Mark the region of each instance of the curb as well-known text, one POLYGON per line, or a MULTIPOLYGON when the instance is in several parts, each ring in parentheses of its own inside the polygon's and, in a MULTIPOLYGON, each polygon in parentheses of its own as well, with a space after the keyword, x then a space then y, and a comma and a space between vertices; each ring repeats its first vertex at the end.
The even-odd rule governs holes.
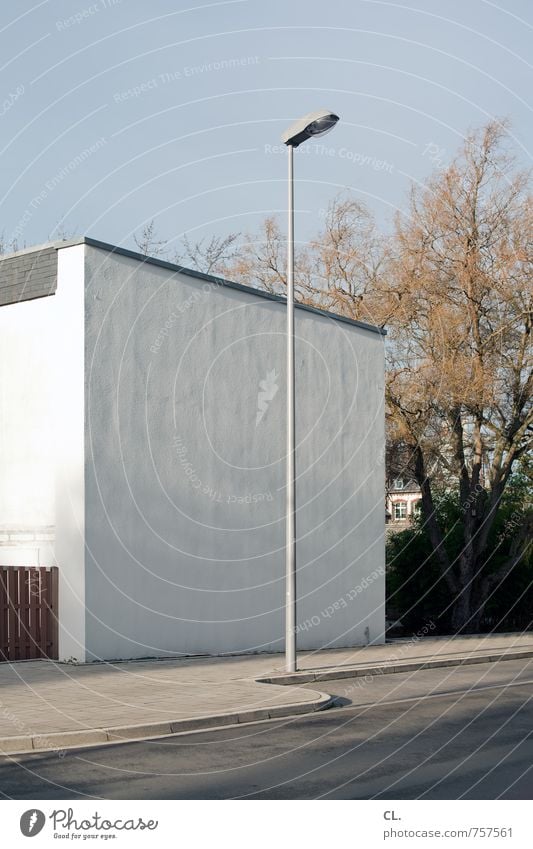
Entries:
POLYGON ((359 666, 343 667, 312 672, 303 671, 289 674, 284 673, 257 679, 259 683, 285 685, 319 682, 338 679, 364 677, 416 671, 426 669, 497 662, 507 660, 513 660, 533 657, 533 649, 519 651, 508 651, 483 655, 469 655, 422 661, 407 661, 389 665, 384 664, 366 667, 359 666))
POLYGON ((92 746, 155 738, 177 734, 185 734, 228 726, 315 712, 326 709, 331 706, 334 700, 326 693, 316 691, 317 698, 311 701, 204 716, 188 718, 172 721, 94 729, 0 738, 0 756, 35 753, 56 752, 60 756, 64 749, 75 748, 79 746, 92 746))

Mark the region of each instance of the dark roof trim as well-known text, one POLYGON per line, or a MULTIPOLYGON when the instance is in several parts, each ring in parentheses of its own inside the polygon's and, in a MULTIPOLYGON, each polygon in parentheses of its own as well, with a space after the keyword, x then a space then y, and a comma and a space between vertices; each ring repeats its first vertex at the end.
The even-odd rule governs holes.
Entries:
MULTIPOLYGON (((0 262, 4 259, 18 255, 41 251, 45 248, 53 248, 57 250, 83 244, 163 268, 217 285, 226 287, 279 303, 286 303, 286 299, 282 296, 269 293, 253 287, 227 280, 221 277, 186 268, 168 261, 149 256, 88 237, 81 237, 62 241, 52 242, 44 245, 27 248, 14 254, 6 255, 0 258, 0 262)), ((307 305, 296 303, 294 307, 372 332, 382 336, 386 336, 386 330, 371 324, 353 319, 334 313, 307 305)))

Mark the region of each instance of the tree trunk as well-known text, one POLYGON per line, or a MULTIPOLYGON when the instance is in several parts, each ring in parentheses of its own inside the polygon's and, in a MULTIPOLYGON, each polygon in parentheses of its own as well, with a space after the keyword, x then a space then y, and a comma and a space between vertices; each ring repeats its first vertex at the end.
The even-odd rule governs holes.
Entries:
POLYGON ((483 617, 489 593, 487 587, 476 585, 471 575, 469 581, 463 584, 463 588, 457 595, 452 609, 451 626, 452 633, 478 633, 480 624, 483 617))
POLYGON ((451 625, 452 632, 457 634, 462 633, 469 632, 471 628, 472 607, 471 600, 471 586, 463 586, 457 594, 452 608, 451 625))

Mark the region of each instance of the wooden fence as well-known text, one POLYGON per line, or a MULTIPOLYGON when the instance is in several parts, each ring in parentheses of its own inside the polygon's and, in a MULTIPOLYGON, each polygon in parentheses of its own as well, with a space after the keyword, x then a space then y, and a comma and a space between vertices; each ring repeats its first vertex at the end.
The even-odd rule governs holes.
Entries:
POLYGON ((0 566, 0 661, 9 661, 39 658, 58 659, 58 567, 46 568, 36 568, 0 566))

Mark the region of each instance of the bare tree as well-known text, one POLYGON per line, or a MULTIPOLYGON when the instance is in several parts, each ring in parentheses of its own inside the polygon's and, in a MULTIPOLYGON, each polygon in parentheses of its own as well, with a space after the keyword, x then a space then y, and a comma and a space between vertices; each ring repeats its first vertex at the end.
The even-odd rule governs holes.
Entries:
POLYGON ((355 319, 362 319, 382 324, 383 300, 381 294, 382 284, 381 277, 384 270, 387 253, 387 242, 377 231, 373 217, 365 206, 348 195, 340 195, 330 203, 327 210, 323 229, 310 245, 311 261, 307 263, 309 277, 307 288, 315 291, 315 299, 327 308, 355 319))
MULTIPOLYGON (((1 256, 7 253, 14 253, 27 247, 25 240, 21 245, 16 238, 9 240, 6 238, 4 230, 0 234, 0 256, 1 256)), ((60 223, 57 224, 55 230, 48 234, 48 241, 59 240, 66 240, 73 237, 74 233, 70 232, 60 223)))
POLYGON ((66 226, 61 219, 56 225, 52 231, 48 236, 49 241, 65 241, 71 239, 75 236, 77 228, 72 229, 66 227, 66 226))
POLYGON ((140 253, 146 256, 158 257, 165 256, 167 251, 168 240, 158 238, 155 229, 155 223, 153 219, 143 227, 139 233, 135 233, 133 237, 135 243, 140 253))
POLYGON ((209 239, 204 238, 196 242, 191 242, 186 234, 183 238, 180 247, 174 258, 176 263, 185 266, 189 266, 196 270, 209 274, 224 274, 231 263, 237 257, 237 243, 240 233, 231 233, 224 237, 214 236, 209 239))
POLYGON ((17 239, 12 239, 10 242, 5 236, 4 230, 0 234, 0 256, 9 253, 13 253, 25 248, 26 244, 25 242, 20 246, 17 239))
POLYGON ((500 123, 494 122, 468 137, 461 152, 449 168, 432 179, 426 188, 412 190, 409 218, 398 218, 390 276, 389 306, 395 304, 390 321, 391 338, 387 390, 392 429, 411 449, 414 474, 421 488, 426 527, 443 576, 454 599, 452 625, 455 631, 476 630, 489 595, 524 556, 533 517, 526 511, 507 560, 496 570, 490 569, 488 543, 500 503, 515 464, 531 446, 533 415, 531 402, 533 385, 531 352, 532 300, 531 275, 531 202, 526 174, 516 173, 513 161, 504 148, 505 131, 500 123), (450 487, 457 486, 461 505, 463 539, 460 553, 452 559, 434 506, 434 479, 437 471, 446 476, 450 487))
POLYGON ((228 270, 233 279, 251 286, 276 294, 284 294, 286 287, 286 270, 287 264, 286 241, 285 237, 282 233, 278 222, 275 218, 270 217, 263 221, 259 234, 246 234, 238 252, 228 270))
MULTIPOLYGON (((342 195, 331 201, 325 216, 323 229, 307 244, 297 244, 295 248, 295 292, 298 302, 311 304, 350 316, 380 323, 382 319, 382 300, 379 282, 383 271, 387 248, 385 239, 378 234, 371 214, 364 206, 348 196, 342 195)), ((269 217, 263 223, 259 234, 245 234, 236 259, 227 269, 232 278, 275 294, 285 294, 287 269, 286 237, 275 218, 269 217)))

